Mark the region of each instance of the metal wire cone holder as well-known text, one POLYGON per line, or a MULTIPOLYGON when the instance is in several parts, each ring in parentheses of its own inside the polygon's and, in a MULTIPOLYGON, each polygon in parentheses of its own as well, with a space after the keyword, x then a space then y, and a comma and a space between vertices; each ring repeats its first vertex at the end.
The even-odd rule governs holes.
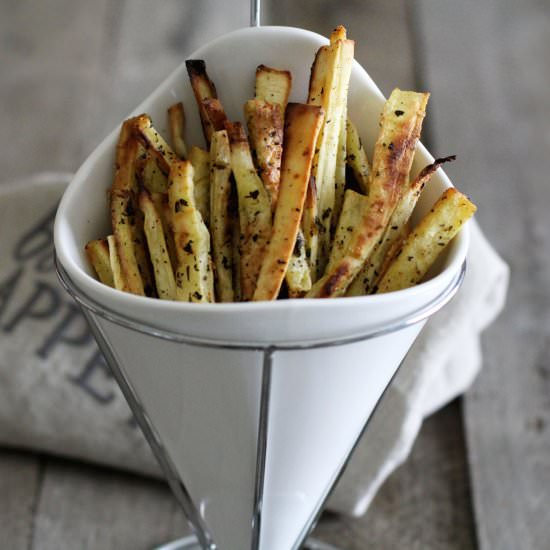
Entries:
MULTIPOLYGON (((163 546, 163 550, 191 549, 216 550, 244 550, 244 548, 229 547, 218 542, 205 521, 203 503, 197 503, 191 494, 174 463, 174 456, 167 449, 155 424, 155 419, 145 407, 127 371, 128 366, 120 358, 120 350, 113 345, 113 338, 106 333, 118 327, 130 334, 141 336, 146 335, 155 339, 173 343, 186 349, 199 349, 255 352, 261 355, 258 371, 260 370, 258 415, 252 515, 249 519, 250 532, 245 537, 251 550, 296 550, 303 547, 313 550, 336 550, 332 546, 306 538, 314 526, 332 489, 338 480, 385 391, 398 370, 403 357, 394 368, 390 377, 381 386, 373 408, 329 479, 323 480, 323 489, 297 536, 292 536, 293 543, 283 549, 281 545, 265 545, 261 542, 262 530, 273 518, 264 516, 264 490, 266 482, 266 463, 268 459, 268 435, 274 418, 269 419, 273 385, 274 362, 278 353, 309 350, 339 348, 339 353, 363 342, 371 341, 409 330, 413 330, 409 348, 426 320, 449 302, 456 293, 465 277, 466 262, 446 289, 433 300, 409 315, 374 331, 335 340, 314 341, 288 345, 253 344, 202 339, 149 326, 117 312, 85 295, 73 282, 56 257, 56 269, 62 285, 79 305, 107 362, 155 456, 165 475, 171 489, 182 508, 195 535, 163 546)), ((181 370, 186 368, 185 361, 181 360, 181 370)), ((201 418, 193 419, 200 424, 201 418)))

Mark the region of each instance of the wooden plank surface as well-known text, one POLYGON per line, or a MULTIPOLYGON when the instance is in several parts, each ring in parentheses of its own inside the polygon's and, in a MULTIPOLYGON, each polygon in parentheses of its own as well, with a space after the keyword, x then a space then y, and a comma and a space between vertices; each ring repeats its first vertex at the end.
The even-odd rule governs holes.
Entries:
POLYGON ((484 338, 485 367, 473 388, 466 396, 465 415, 479 545, 484 550, 546 549, 550 547, 549 519, 550 501, 550 345, 550 260, 547 252, 550 227, 549 145, 550 75, 548 56, 550 49, 550 11, 547 3, 536 0, 467 0, 460 2, 433 0, 420 0, 417 19, 424 48, 422 57, 427 85, 433 92, 433 131, 437 145, 446 144, 437 153, 456 152, 459 158, 449 170, 459 185, 472 195, 479 206, 478 218, 490 238, 511 265, 512 273, 508 304, 505 312, 484 338))
MULTIPOLYGON (((44 0, 40 3, 24 0, 4 6, 0 26, 3 48, 10 53, 8 64, 1 64, 0 101, 11 106, 4 118, 5 130, 0 136, 0 156, 3 168, 3 180, 45 169, 74 170, 98 141, 188 53, 204 41, 248 22, 248 4, 228 5, 210 0, 197 5, 176 0, 164 0, 161 9, 145 0, 122 2, 115 0, 44 0)), ((31 455, 0 451, 0 523, 3 548, 60 549, 68 548, 143 549, 182 534, 186 527, 168 491, 163 484, 133 476, 51 458, 40 460, 31 455)), ((416 444, 411 460, 398 470, 377 497, 365 519, 323 518, 317 533, 351 550, 366 548, 471 548, 475 547, 459 404, 455 403, 429 420, 416 444)), ((264 22, 308 27, 326 35, 337 23, 344 23, 358 43, 357 56, 387 94, 393 86, 416 87, 413 42, 407 22, 406 0, 338 3, 326 0, 296 3, 289 0, 269 1, 264 22)))
POLYGON ((58 459, 50 461, 36 508, 36 517, 31 549, 36 550, 111 549, 147 550, 188 533, 186 522, 176 501, 163 483, 96 467, 87 466, 58 459))
POLYGON ((41 485, 43 469, 40 459, 32 454, 6 450, 1 450, 0 455, 0 547, 13 549, 28 548, 32 539, 32 535, 36 503, 41 485))

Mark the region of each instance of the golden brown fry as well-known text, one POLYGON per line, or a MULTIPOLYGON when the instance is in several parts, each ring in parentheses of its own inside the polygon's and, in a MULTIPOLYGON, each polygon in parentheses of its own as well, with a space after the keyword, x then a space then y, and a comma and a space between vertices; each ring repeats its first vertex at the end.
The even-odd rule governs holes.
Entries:
POLYGON ((86 254, 100 281, 107 286, 114 287, 114 282, 113 273, 110 262, 109 247, 106 239, 99 239, 88 242, 85 247, 86 254))
POLYGON ((312 287, 311 275, 307 258, 305 244, 305 239, 302 230, 298 229, 295 245, 290 258, 285 276, 285 280, 288 288, 288 294, 290 298, 299 298, 304 296, 312 287))
POLYGON ((339 218, 338 225, 332 247, 329 262, 327 269, 329 271, 345 256, 350 244, 354 228, 361 223, 362 216, 367 205, 368 199, 366 196, 351 190, 346 190, 344 200, 343 207, 339 218))
POLYGON ((136 228, 137 224, 136 215, 137 206, 136 202, 137 186, 135 175, 135 168, 139 145, 128 130, 129 123, 125 123, 122 128, 117 151, 118 166, 110 192, 110 205, 112 226, 117 249, 117 254, 127 291, 139 295, 145 295, 144 282, 140 269, 136 252, 136 246, 142 246, 141 242, 136 243, 136 228))
POLYGON ((184 138, 185 116, 184 108, 182 103, 179 102, 169 107, 167 111, 171 143, 176 154, 182 159, 187 159, 187 149, 184 138))
POLYGON ((439 159, 423 169, 417 177, 405 189, 397 205, 394 210, 380 243, 376 247, 348 289, 346 296, 356 296, 368 294, 373 290, 384 271, 383 267, 390 252, 397 242, 402 240, 405 234, 404 229, 413 211, 421 192, 425 185, 441 164, 454 160, 455 156, 439 159))
POLYGON ((171 264, 174 271, 177 264, 177 257, 173 231, 171 220, 171 210, 169 205, 168 192, 164 193, 151 193, 151 199, 153 202, 162 222, 163 230, 169 255, 171 264))
POLYGON ((157 163, 156 158, 147 151, 144 151, 138 158, 136 162, 136 177, 140 187, 147 189, 151 193, 163 193, 167 191, 168 181, 166 176, 159 167, 157 163))
POLYGON ((241 239, 240 253, 241 257, 241 277, 242 299, 246 301, 252 299, 265 252, 271 233, 272 218, 270 198, 254 166, 247 138, 242 125, 238 123, 225 123, 231 147, 231 166, 236 181, 241 239))
POLYGON ((168 194, 178 262, 176 272, 176 297, 178 301, 199 302, 213 302, 213 278, 210 257, 210 235, 195 204, 193 185, 193 167, 189 161, 175 161, 170 172, 168 194))
POLYGON ((321 105, 325 111, 325 119, 318 140, 312 171, 316 183, 318 200, 317 204, 319 236, 318 253, 310 258, 312 275, 315 279, 322 273, 328 260, 330 248, 332 219, 335 207, 336 181, 336 171, 341 127, 347 107, 347 95, 354 51, 354 41, 345 39, 345 28, 339 27, 332 33, 330 46, 321 48, 314 63, 310 81, 309 99, 311 103, 321 105))
POLYGON ((399 254, 388 268, 379 285, 377 292, 382 293, 400 290, 413 286, 420 283, 441 252, 460 230, 463 225, 476 211, 476 206, 464 195, 454 188, 450 188, 444 192, 432 209, 422 220, 409 236, 399 254))
POLYGON ((174 273, 162 224, 162 220, 148 191, 144 190, 139 195, 139 206, 144 216, 143 227, 147 241, 147 245, 153 266, 158 297, 162 300, 176 300, 176 281, 174 277, 174 273))
POLYGON ((254 99, 246 102, 244 109, 250 140, 250 145, 257 162, 261 179, 270 196, 273 211, 277 204, 283 143, 283 114, 279 105, 270 103, 263 100, 254 99))
POLYGON ((176 300, 176 286, 174 273, 167 246, 161 217, 148 191, 144 190, 140 193, 139 200, 139 205, 144 217, 144 229, 154 273, 155 280, 158 297, 161 299, 176 300))
POLYGON ((355 179, 360 189, 364 194, 368 194, 368 185, 370 170, 368 159, 360 138, 356 127, 348 117, 346 125, 346 144, 347 148, 346 157, 346 161, 353 173, 355 179))
POLYGON ((402 91, 395 89, 385 104, 381 119, 381 131, 375 146, 373 161, 373 175, 369 191, 368 201, 360 223, 353 232, 349 248, 345 256, 328 270, 322 278, 316 283, 308 294, 309 297, 333 297, 343 295, 382 236, 392 213, 399 199, 402 188, 408 177, 419 136, 429 94, 402 91))
POLYGON ((279 105, 283 114, 285 111, 292 85, 292 77, 290 71, 272 68, 264 65, 259 65, 256 70, 255 89, 255 95, 256 99, 263 100, 273 104, 279 105))
POLYGON ((233 277, 233 254, 230 209, 231 181, 231 157, 229 140, 226 130, 221 130, 212 135, 210 154, 210 226, 213 261, 215 269, 215 287, 217 302, 234 302, 233 277))
POLYGON ((156 159, 159 167, 167 176, 170 171, 171 165, 174 161, 179 161, 179 158, 164 139, 153 126, 150 117, 144 114, 135 118, 135 128, 137 137, 142 143, 146 150, 150 152, 156 159))
POLYGON ((220 100, 216 98, 207 98, 200 103, 208 122, 208 126, 211 130, 209 140, 211 140, 212 133, 225 129, 225 122, 228 120, 220 100))
POLYGON ((289 103, 287 107, 284 139, 285 145, 282 162, 280 193, 280 199, 276 209, 272 234, 261 269, 253 299, 258 300, 272 300, 277 298, 293 251, 295 246, 310 175, 315 146, 322 121, 323 113, 321 107, 304 104, 289 103))
POLYGON ((214 84, 210 79, 206 71, 206 66, 204 60, 186 60, 186 66, 187 70, 198 107, 204 136, 208 147, 210 147, 211 136, 216 129, 215 129, 207 111, 207 104, 203 100, 215 99, 219 98, 214 84))
POLYGON ((207 227, 209 226, 210 212, 210 156, 209 152, 199 147, 193 146, 189 153, 189 160, 193 166, 194 174, 194 194, 196 205, 207 227))
POLYGON ((123 275, 117 250, 116 240, 114 235, 109 235, 107 238, 110 265, 113 276, 113 284, 115 289, 123 291, 128 291, 127 285, 123 275))

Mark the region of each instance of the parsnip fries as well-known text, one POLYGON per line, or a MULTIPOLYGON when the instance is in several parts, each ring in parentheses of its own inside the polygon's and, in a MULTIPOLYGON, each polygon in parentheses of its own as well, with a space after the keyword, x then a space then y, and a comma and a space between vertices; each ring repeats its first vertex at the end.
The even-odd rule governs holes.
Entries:
POLYGON ((137 200, 138 190, 135 176, 136 160, 141 146, 134 136, 134 127, 137 119, 131 119, 123 123, 117 149, 117 166, 113 184, 110 191, 110 202, 111 218, 116 248, 112 253, 117 255, 125 290, 135 294, 153 296, 152 278, 145 248, 144 237, 139 218, 137 200))
POLYGON ((223 122, 226 118, 220 103, 216 101, 218 97, 214 83, 210 79, 206 71, 205 61, 201 60, 186 60, 186 67, 198 107, 204 135, 208 146, 210 146, 211 137, 214 132, 223 129, 223 122))
POLYGON ((195 204, 193 177, 193 167, 189 161, 176 161, 172 165, 169 177, 168 195, 178 263, 175 276, 176 284, 176 299, 181 301, 200 302, 213 302, 213 279, 210 261, 210 235, 200 213, 195 204))
POLYGON ((431 210, 408 237, 398 255, 388 268, 379 285, 378 292, 383 293, 407 288, 420 282, 445 247, 458 232, 463 225, 476 212, 476 207, 469 199, 454 188, 451 188, 444 192, 431 210))
MULTIPOLYGON (((336 27, 328 44, 318 48, 311 69, 306 103, 289 102, 292 93, 302 98, 306 90, 292 90, 292 75, 288 70, 259 65, 255 73, 254 97, 243 102, 245 127, 240 121, 229 121, 204 60, 188 60, 186 65, 207 148, 186 143, 184 104, 176 102, 167 109, 168 142, 155 128, 146 113, 123 122, 115 153, 115 172, 109 196, 112 235, 90 241, 84 250, 100 282, 119 290, 162 299, 202 303, 355 296, 394 291, 417 284, 432 274, 431 266, 475 210, 474 204, 453 188, 447 190, 417 226, 414 211, 423 188, 441 165, 455 157, 439 158, 412 178, 410 172, 430 94, 395 89, 383 107, 371 163, 348 108, 348 93, 354 54, 354 41, 348 39, 344 27, 336 27)), ((361 131, 377 121, 360 120, 361 131)))
MULTIPOLYGON (((347 97, 354 52, 354 41, 346 39, 345 28, 339 27, 331 34, 330 45, 320 49, 315 60, 311 77, 308 103, 322 106, 325 113, 323 124, 318 140, 312 171, 317 191, 317 213, 314 220, 315 227, 305 228, 306 236, 314 237, 318 230, 318 243, 310 243, 310 264, 313 278, 317 279, 322 273, 328 261, 330 251, 332 218, 340 213, 335 213, 337 171, 340 175, 342 171, 337 169, 339 160, 342 166, 345 161, 345 150, 346 145, 345 130, 341 131, 347 117, 347 97)), ((340 191, 343 197, 344 184, 340 182, 340 191)))
POLYGON ((232 237, 232 222, 230 214, 231 176, 231 157, 229 140, 226 130, 221 130, 212 135, 210 154, 210 179, 211 183, 210 204, 210 229, 212 240, 213 259, 215 268, 216 292, 217 301, 224 302, 231 302, 235 300, 235 295, 233 287, 233 269, 234 259, 232 237))
POLYGON ((348 296, 369 294, 376 288, 376 284, 384 271, 384 266, 392 256, 392 250, 396 251, 399 247, 399 242, 405 239, 407 231, 407 225, 424 185, 429 181, 440 165, 455 159, 455 157, 447 157, 442 159, 438 159, 432 164, 423 169, 414 181, 406 186, 397 205, 394 210, 381 240, 349 288, 347 294, 348 296))
POLYGON ((359 224, 355 228, 351 235, 347 252, 338 262, 330 262, 331 267, 314 286, 308 295, 312 297, 334 297, 343 295, 351 282, 355 277, 381 237, 401 194, 403 186, 407 180, 419 136, 429 94, 406 92, 396 89, 385 104, 381 119, 381 131, 375 146, 373 161, 373 176, 371 180, 368 199, 359 224))
POLYGON ((274 300, 278 295, 295 245, 301 218, 302 210, 310 175, 315 146, 322 120, 322 109, 317 106, 298 104, 289 104, 287 108, 284 139, 286 145, 282 163, 279 202, 276 209, 272 234, 262 266, 253 300, 274 300))
POLYGON ((91 241, 86 245, 85 250, 87 256, 90 263, 94 269, 100 281, 107 286, 114 287, 113 271, 111 267, 109 251, 109 247, 107 239, 100 239, 91 241))
POLYGON ((252 299, 269 239, 271 234, 272 220, 270 198, 255 168, 246 135, 241 123, 226 123, 226 128, 230 142, 232 171, 235 178, 238 198, 238 206, 240 226, 240 270, 242 299, 246 301, 252 299))

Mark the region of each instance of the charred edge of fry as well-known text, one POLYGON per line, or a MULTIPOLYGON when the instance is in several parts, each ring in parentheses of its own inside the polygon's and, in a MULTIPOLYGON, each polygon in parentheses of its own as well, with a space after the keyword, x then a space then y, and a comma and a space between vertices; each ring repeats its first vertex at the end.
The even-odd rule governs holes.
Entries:
POLYGON ((135 118, 135 134, 145 148, 147 150, 154 155, 160 168, 167 176, 170 171, 170 168, 173 162, 179 161, 179 158, 152 124, 151 118, 147 115, 141 115, 135 118))
POLYGON ((424 167, 418 175, 416 179, 421 181, 426 179, 430 177, 442 165, 446 163, 452 162, 456 160, 456 155, 451 155, 449 156, 435 159, 433 163, 424 167))
POLYGON ((309 180, 315 145, 324 114, 321 107, 304 104, 289 103, 286 112, 284 140, 287 145, 283 153, 281 172, 281 189, 270 239, 258 279, 253 300, 272 300, 276 298, 281 288, 296 241, 309 180))
POLYGON ((211 126, 213 132, 219 131, 224 129, 224 125, 227 120, 227 116, 219 99, 215 98, 202 99, 201 104, 205 114, 211 126))
MULTIPOLYGON (((201 97, 197 96, 197 100, 200 101, 208 97, 218 98, 216 88, 213 82, 209 77, 206 70, 206 65, 204 60, 187 60, 185 61, 187 72, 192 84, 198 80, 209 90, 209 95, 201 97)), ((194 92, 197 93, 197 89, 194 85, 193 88, 194 92)))
POLYGON ((272 209, 275 209, 277 203, 283 145, 284 123, 280 104, 271 104, 265 100, 253 99, 246 102, 244 110, 249 133, 250 144, 262 181, 270 196, 272 209))
POLYGON ((243 126, 241 122, 232 122, 228 120, 224 123, 224 127, 228 134, 229 140, 232 144, 242 143, 246 143, 248 146, 248 139, 243 126))

